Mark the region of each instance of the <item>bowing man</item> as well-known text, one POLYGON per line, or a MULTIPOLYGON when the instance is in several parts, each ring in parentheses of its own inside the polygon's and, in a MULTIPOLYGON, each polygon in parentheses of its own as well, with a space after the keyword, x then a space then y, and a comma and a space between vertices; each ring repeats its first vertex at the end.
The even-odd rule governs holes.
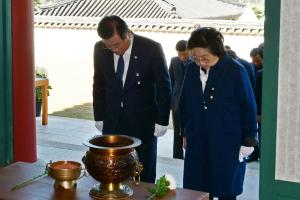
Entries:
POLYGON ((94 49, 94 72, 93 95, 93 105, 95 124, 96 128, 104 134, 120 134, 140 138, 143 144, 136 149, 140 161, 142 162, 144 169, 141 176, 141 181, 151 182, 155 182, 156 170, 157 144, 157 137, 166 134, 170 110, 171 87, 170 80, 164 54, 160 44, 150 39, 135 34, 129 30, 127 25, 124 20, 117 16, 113 15, 104 17, 99 23, 97 30, 98 34, 102 40, 96 43, 94 49))

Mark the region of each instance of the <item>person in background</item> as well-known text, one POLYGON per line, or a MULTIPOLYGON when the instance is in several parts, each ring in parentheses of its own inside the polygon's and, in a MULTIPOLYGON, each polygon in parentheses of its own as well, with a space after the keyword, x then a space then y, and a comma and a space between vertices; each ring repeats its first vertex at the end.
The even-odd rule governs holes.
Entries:
POLYGON ((256 76, 256 72, 263 68, 263 49, 261 48, 253 48, 250 52, 250 56, 255 67, 255 74, 256 76))
MULTIPOLYGON (((260 139, 260 135, 261 119, 261 110, 262 104, 261 106, 262 102, 262 85, 263 73, 263 69, 262 69, 257 72, 256 81, 256 94, 257 110, 258 117, 259 133, 259 137, 260 139)), ((259 154, 258 157, 259 159, 259 154)))
POLYGON ((255 94, 256 88, 256 83, 254 69, 254 65, 243 59, 237 56, 236 52, 231 49, 226 49, 226 45, 225 47, 226 53, 234 59, 241 63, 245 68, 248 74, 252 89, 254 94, 255 94))
POLYGON ((173 158, 179 159, 183 159, 183 141, 184 131, 180 124, 179 103, 181 92, 182 85, 185 71, 185 66, 190 60, 190 54, 188 49, 187 48, 187 41, 185 40, 181 40, 176 43, 176 48, 177 54, 178 56, 171 58, 171 60, 169 68, 169 72, 171 80, 172 90, 172 95, 171 104, 172 116, 174 132, 173 149, 173 158))
POLYGON ((259 49, 260 47, 263 51, 264 47, 264 43, 260 43, 258 46, 259 49))
MULTIPOLYGON (((261 121, 261 112, 262 96, 262 87, 263 71, 263 67, 257 72, 256 77, 256 93, 257 109, 258 117, 259 131, 260 133, 261 121)), ((262 63, 263 61, 263 55, 264 43, 260 43, 262 44, 259 44, 258 49, 259 47, 262 51, 261 58, 262 56, 262 63)))
POLYGON ((248 75, 244 67, 225 53, 222 34, 215 29, 206 27, 193 31, 188 41, 188 47, 192 52, 192 56, 195 63, 188 64, 181 95, 180 106, 181 121, 186 130, 186 147, 184 163, 184 168, 183 187, 190 189, 208 192, 210 195, 210 200, 217 196, 221 200, 235 200, 237 195, 241 194, 243 190, 243 183, 246 164, 245 159, 253 151, 253 147, 257 144, 256 134, 257 130, 257 118, 255 98, 251 86, 248 75))
POLYGON ((97 30, 98 34, 102 40, 96 43, 94 49, 94 71, 93 94, 93 107, 95 123, 96 128, 104 134, 118 134, 131 136, 139 138, 142 142, 141 146, 136 148, 139 159, 143 165, 144 169, 141 175, 141 180, 147 182, 154 182, 156 177, 157 143, 157 137, 165 134, 169 120, 171 93, 171 84, 165 57, 161 45, 153 40, 137 35, 130 31, 125 21, 117 16, 113 15, 103 17, 99 23, 97 30))
POLYGON ((247 161, 247 162, 258 161, 260 157, 260 152, 261 124, 261 117, 262 89, 263 68, 263 43, 261 43, 258 48, 255 48, 251 50, 250 55, 255 66, 256 71, 255 75, 256 79, 256 94, 255 92, 257 107, 257 111, 258 117, 257 115, 258 121, 258 140, 259 142, 257 146, 255 146, 254 152, 250 155, 247 161))

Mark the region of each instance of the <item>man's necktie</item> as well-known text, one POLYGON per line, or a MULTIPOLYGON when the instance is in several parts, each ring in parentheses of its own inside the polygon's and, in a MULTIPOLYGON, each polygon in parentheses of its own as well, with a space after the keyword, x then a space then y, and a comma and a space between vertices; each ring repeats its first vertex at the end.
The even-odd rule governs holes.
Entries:
POLYGON ((118 80, 120 80, 122 84, 122 81, 124 70, 124 62, 123 55, 120 55, 118 61, 116 75, 118 80))
POLYGON ((207 70, 201 67, 200 68, 202 72, 203 71, 205 75, 207 72, 207 70))

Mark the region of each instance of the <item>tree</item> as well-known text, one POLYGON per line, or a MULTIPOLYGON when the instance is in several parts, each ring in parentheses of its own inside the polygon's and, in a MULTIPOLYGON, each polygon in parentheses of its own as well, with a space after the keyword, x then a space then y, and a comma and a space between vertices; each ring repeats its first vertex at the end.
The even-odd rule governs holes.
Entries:
POLYGON ((34 2, 34 10, 37 10, 38 6, 41 5, 41 0, 33 0, 34 2))
POLYGON ((260 19, 263 17, 264 17, 265 13, 264 15, 264 9, 261 7, 257 5, 253 5, 252 8, 252 9, 259 20, 260 19))

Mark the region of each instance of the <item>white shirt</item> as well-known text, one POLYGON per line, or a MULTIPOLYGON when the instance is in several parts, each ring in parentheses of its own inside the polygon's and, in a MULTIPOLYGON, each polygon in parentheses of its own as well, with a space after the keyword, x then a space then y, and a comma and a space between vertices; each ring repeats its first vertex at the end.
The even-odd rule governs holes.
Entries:
MULTIPOLYGON (((132 33, 131 35, 131 39, 129 47, 124 53, 123 55, 124 63, 124 71, 122 79, 123 85, 123 87, 126 79, 130 59, 132 47, 134 37, 132 33)), ((119 57, 120 56, 114 53, 114 63, 115 73, 117 70, 117 66, 119 57)))
POLYGON ((208 77, 210 68, 209 67, 206 71, 206 73, 200 69, 200 79, 202 83, 202 88, 204 94, 204 92, 205 88, 207 80, 208 80, 208 77))

